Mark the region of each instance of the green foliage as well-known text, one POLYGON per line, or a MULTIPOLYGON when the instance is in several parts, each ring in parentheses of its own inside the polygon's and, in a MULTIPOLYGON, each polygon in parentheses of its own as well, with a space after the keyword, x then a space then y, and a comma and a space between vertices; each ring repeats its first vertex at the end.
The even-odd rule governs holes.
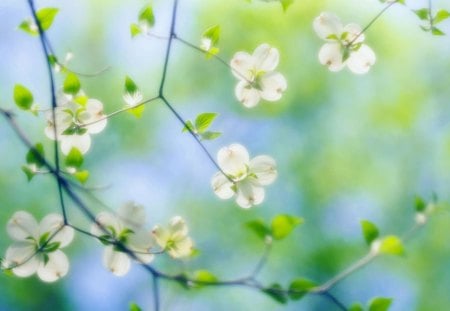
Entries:
POLYGON ((370 245, 379 235, 379 231, 376 225, 371 222, 367 220, 362 220, 361 223, 361 227, 363 235, 367 244, 370 245))
POLYGON ((135 303, 130 303, 129 307, 129 311, 142 311, 142 309, 135 303))
MULTIPOLYGON (((42 30, 45 31, 50 28, 54 20, 54 19, 59 11, 59 9, 55 8, 44 8, 37 11, 36 15, 42 30)), ((21 22, 21 23, 18 27, 18 28, 31 35, 38 35, 39 33, 37 26, 32 20, 28 20, 21 22)))
POLYGON ((133 24, 130 25, 130 31, 131 37, 135 37, 137 35, 141 33, 141 29, 138 25, 133 23, 133 24))
POLYGON ((139 90, 135 82, 128 76, 126 76, 125 79, 125 93, 133 94, 139 90))
POLYGON ((413 10, 413 11, 419 18, 419 19, 427 21, 428 20, 429 20, 430 13, 429 15, 429 9, 427 8, 421 8, 423 9, 413 10))
POLYGON ((272 220, 271 228, 272 234, 272 235, 275 239, 280 240, 288 236, 295 228, 296 227, 304 222, 302 218, 294 216, 288 215, 276 215, 272 220))
POLYGON ((212 284, 216 283, 218 279, 217 278, 215 275, 210 272, 206 270, 198 270, 194 272, 194 275, 193 280, 197 282, 194 284, 198 287, 201 287, 205 285, 212 284))
POLYGON ((38 167, 42 167, 44 163, 42 160, 45 158, 45 154, 43 145, 41 143, 37 143, 34 148, 29 150, 26 155, 26 160, 27 164, 34 164, 38 167))
POLYGON ((82 165, 84 160, 83 157, 82 153, 76 148, 72 148, 67 156, 65 160, 65 165, 68 167, 80 168, 82 165))
POLYGON ((400 238, 396 236, 392 235, 382 238, 379 250, 380 255, 381 254, 402 255, 404 254, 404 247, 402 242, 400 238))
POLYGON ((63 85, 63 89, 65 93, 75 95, 78 93, 81 88, 81 84, 77 75, 73 73, 69 73, 66 78, 63 85))
POLYGON ((89 177, 89 171, 85 170, 81 170, 83 171, 78 171, 73 174, 74 177, 82 184, 86 183, 89 177))
POLYGON ((283 304, 287 303, 288 299, 288 297, 286 293, 283 289, 280 284, 276 283, 273 284, 266 288, 262 289, 262 291, 276 301, 282 304, 283 304))
POLYGON ((147 5, 149 6, 144 7, 141 11, 138 18, 140 24, 144 24, 149 28, 153 27, 155 23, 155 19, 152 6, 151 5, 147 5))
POLYGON ((207 58, 211 58, 214 55, 218 54, 220 50, 217 46, 220 38, 220 26, 218 25, 214 25, 205 30, 202 35, 202 41, 204 42, 208 42, 208 46, 202 46, 202 50, 203 49, 207 52, 206 55, 207 58))
POLYGON ((16 84, 14 88, 13 95, 14 100, 16 104, 20 109, 25 110, 29 110, 31 107, 34 99, 32 93, 24 86, 20 84, 16 84))
POLYGON ((253 232, 259 237, 264 240, 267 236, 271 236, 271 229, 265 224, 263 220, 259 219, 257 220, 255 220, 247 222, 245 225, 248 228, 253 232))
POLYGON ((389 308, 392 302, 392 299, 390 298, 378 297, 374 298, 369 302, 368 310, 371 311, 387 311, 389 308))
POLYGON ((289 297, 293 300, 299 300, 313 288, 317 285, 317 284, 310 280, 302 278, 300 278, 292 281, 289 287, 289 291, 288 293, 289 297))
POLYGON ((422 212, 424 211, 426 207, 426 203, 425 202, 421 197, 417 196, 415 198, 415 208, 416 212, 422 212))
POLYGON ((445 10, 441 9, 439 10, 438 10, 434 18, 433 19, 433 24, 437 24, 449 18, 450 16, 450 12, 449 12, 445 10))
POLYGON ((364 311, 364 310, 363 306, 359 303, 355 303, 351 305, 348 309, 348 311, 364 311))
POLYGON ((191 131, 199 136, 203 140, 212 140, 220 137, 221 133, 212 131, 207 131, 210 127, 212 123, 217 116, 217 113, 200 113, 196 118, 194 122, 187 120, 185 125, 182 131, 184 132, 191 131))

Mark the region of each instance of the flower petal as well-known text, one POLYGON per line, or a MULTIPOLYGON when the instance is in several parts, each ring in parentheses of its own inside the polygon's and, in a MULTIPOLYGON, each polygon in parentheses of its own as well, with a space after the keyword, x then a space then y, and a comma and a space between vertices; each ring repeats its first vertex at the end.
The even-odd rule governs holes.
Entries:
POLYGON ((119 276, 123 276, 129 271, 131 264, 130 260, 127 254, 120 252, 114 251, 113 246, 107 246, 104 251, 103 258, 103 262, 104 266, 110 270, 114 275, 119 276))
POLYGON ((167 251, 170 256, 174 258, 178 258, 185 257, 189 256, 192 252, 193 246, 193 242, 191 238, 187 237, 186 237, 181 240, 179 240, 175 243, 174 243, 172 247, 167 251))
POLYGON ((274 70, 278 64, 279 60, 279 53, 277 49, 269 46, 268 44, 260 44, 255 50, 253 54, 254 61, 255 65, 255 69, 259 71, 269 72, 274 70))
POLYGON ((252 73, 254 66, 254 62, 253 57, 249 54, 245 52, 237 52, 233 57, 230 63, 231 70, 234 76, 239 79, 242 80, 251 81, 253 78, 253 73, 252 73))
POLYGON ((340 45, 337 43, 327 43, 322 46, 322 47, 319 52, 319 60, 322 65, 326 65, 327 66, 329 70, 334 72, 339 71, 345 66, 343 62, 342 61, 343 56, 340 45))
POLYGON ((39 261, 37 257, 34 244, 25 242, 20 242, 14 244, 7 249, 5 256, 5 262, 4 264, 5 268, 13 267, 12 272, 16 275, 20 277, 27 277, 33 274, 37 271, 39 265, 39 261))
POLYGON ((87 123, 96 122, 86 127, 90 134, 95 134, 99 133, 104 130, 107 124, 107 120, 103 112, 103 103, 96 99, 89 99, 86 104, 86 108, 87 116, 83 118, 83 123, 87 123))
POLYGON ((9 236, 14 240, 19 241, 23 241, 30 237, 37 239, 39 238, 39 227, 37 222, 33 216, 29 213, 24 211, 19 211, 14 213, 10 220, 8 221, 6 230, 9 236))
POLYGON ((74 235, 74 229, 70 227, 64 225, 64 221, 62 216, 58 214, 49 214, 43 218, 39 226, 39 234, 40 236, 48 232, 52 235, 56 231, 62 228, 52 239, 51 242, 60 242, 60 249, 70 244, 73 239, 74 235))
POLYGON ((274 182, 277 176, 276 163, 274 159, 265 155, 261 155, 254 158, 250 161, 249 168, 250 172, 256 175, 256 180, 259 185, 268 185, 274 182))
POLYGON ((61 144, 61 148, 62 152, 66 155, 69 154, 70 150, 74 148, 78 149, 82 154, 84 154, 90 149, 91 141, 90 134, 86 133, 82 135, 61 135, 60 138, 61 144))
POLYGON ((133 202, 128 202, 119 208, 117 213, 119 218, 123 221, 126 226, 130 228, 137 228, 141 227, 145 224, 146 220, 146 213, 144 207, 133 202))
POLYGON ((234 177, 234 178, 238 178, 247 172, 247 166, 249 162, 249 155, 247 149, 243 146, 239 144, 231 144, 230 146, 221 148, 218 153, 218 163, 224 172, 234 177))
POLYGON ((188 232, 188 228, 184 220, 179 216, 174 216, 171 220, 169 225, 172 237, 173 240, 177 241, 183 239, 187 236, 188 232))
POLYGON ((346 63, 348 67, 353 73, 358 74, 364 74, 368 72, 373 64, 376 62, 376 56, 372 49, 366 45, 364 43, 358 50, 352 53, 346 63))
POLYGON ((165 228, 158 225, 157 225, 153 228, 152 233, 157 243, 161 248, 165 248, 169 239, 170 239, 170 231, 165 228))
POLYGON ((321 38, 325 40, 330 40, 328 37, 333 34, 339 37, 342 32, 343 25, 338 17, 334 13, 322 12, 319 16, 315 18, 313 23, 313 27, 317 35, 321 38))
POLYGON ((282 97, 282 93, 286 90, 287 86, 287 82, 283 75, 277 72, 273 72, 263 76, 261 79, 261 89, 260 94, 263 99, 270 101, 277 101, 282 97))
POLYGON ((234 194, 234 192, 232 189, 233 183, 229 181, 227 177, 224 176, 222 172, 218 172, 213 176, 211 184, 213 189, 213 190, 218 197, 222 199, 227 199, 231 198, 234 194))
POLYGON ((238 183, 236 203, 243 208, 249 208, 255 205, 257 205, 263 202, 265 196, 265 192, 263 187, 256 186, 252 184, 249 180, 245 180, 238 183))
POLYGON ((260 92, 256 89, 251 86, 247 81, 243 80, 242 80, 236 85, 235 90, 235 95, 240 102, 247 108, 251 108, 255 106, 259 103, 260 99, 260 92))
MULTIPOLYGON (((118 234, 122 231, 123 227, 119 219, 114 215, 108 212, 102 212, 97 215, 96 220, 99 224, 103 226, 111 234, 115 233, 118 234), (110 229, 114 229, 115 232, 111 232, 113 231, 110 229)), ((91 227, 91 233, 96 236, 102 236, 106 234, 95 222, 91 227)))
POLYGON ((53 282, 63 277, 68 273, 69 269, 69 261, 66 255, 62 251, 58 250, 47 254, 48 258, 48 262, 46 263, 42 260, 37 271, 37 273, 40 279, 45 282, 53 282))
POLYGON ((348 42, 352 42, 352 44, 355 44, 363 42, 365 38, 365 34, 361 33, 362 29, 358 24, 350 23, 344 27, 343 31, 348 33, 348 34, 345 41, 348 42))

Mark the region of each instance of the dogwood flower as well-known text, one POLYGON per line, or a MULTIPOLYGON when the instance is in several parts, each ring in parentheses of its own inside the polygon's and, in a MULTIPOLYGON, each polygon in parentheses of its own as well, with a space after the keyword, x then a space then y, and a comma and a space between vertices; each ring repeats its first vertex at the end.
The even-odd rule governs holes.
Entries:
POLYGON ((192 253, 193 245, 193 241, 188 235, 188 230, 187 226, 185 222, 180 216, 175 216, 177 217, 172 218, 168 227, 164 228, 165 227, 155 226, 152 232, 156 242, 161 247, 172 257, 175 258, 187 257, 192 253))
POLYGON ((118 210, 117 214, 113 214, 108 212, 102 212, 97 215, 96 222, 91 228, 91 233, 99 238, 100 241, 106 246, 103 255, 103 265, 107 268, 114 274, 118 276, 123 276, 129 271, 131 264, 130 255, 118 245, 118 242, 122 243, 127 249, 134 253, 135 257, 142 263, 150 263, 155 256, 149 252, 154 243, 150 232, 144 229, 146 218, 145 210, 142 206, 131 203, 127 203, 118 210), (101 225, 107 232, 100 227, 101 225))
POLYGON ((263 187, 274 182, 277 176, 276 164, 274 159, 266 155, 257 156, 250 160, 249 153, 245 147, 239 144, 231 144, 230 146, 221 148, 218 153, 218 163, 222 170, 227 176, 225 176, 222 172, 218 172, 213 176, 211 184, 214 191, 217 196, 222 199, 228 199, 236 195, 236 203, 243 208, 249 208, 263 202, 265 195, 265 191, 263 187))
POLYGON ((63 154, 67 155, 72 148, 77 148, 83 155, 89 150, 91 145, 91 139, 90 135, 100 133, 106 126, 107 120, 103 112, 103 105, 98 99, 88 99, 82 94, 75 97, 63 93, 58 96, 58 105, 55 109, 56 127, 53 121, 52 111, 47 112, 46 116, 47 120, 47 126, 44 131, 47 137, 53 140, 57 139, 60 143, 63 154), (56 137, 55 134, 55 126, 56 128, 56 137))
POLYGON ((364 44, 365 37, 360 26, 356 24, 349 24, 344 27, 339 18, 335 14, 324 12, 314 19, 313 27, 318 36, 328 42, 322 46, 319 52, 319 59, 320 63, 327 66, 330 71, 336 72, 342 70, 346 65, 353 73, 360 74, 367 73, 376 61, 376 56, 371 48, 364 44))
POLYGON ((126 104, 126 106, 130 108, 135 106, 141 103, 143 99, 143 97, 142 93, 138 90, 136 90, 136 91, 132 93, 126 92, 123 96, 123 98, 126 104))
POLYGON ((278 101, 287 87, 287 82, 283 75, 275 71, 279 61, 279 53, 277 49, 269 46, 268 44, 262 44, 255 49, 252 55, 245 52, 237 52, 232 59, 230 63, 233 75, 240 80, 235 88, 235 94, 238 100, 247 108, 251 108, 257 105, 261 99, 269 101, 278 101))
POLYGON ((5 255, 5 260, 3 264, 5 269, 11 269, 16 276, 23 277, 27 277, 36 273, 41 280, 45 282, 53 282, 66 275, 69 269, 69 262, 67 257, 60 249, 66 247, 73 240, 74 234, 74 230, 70 227, 65 226, 63 219, 59 214, 50 214, 43 218, 39 225, 32 215, 24 211, 17 211, 8 222, 7 227, 7 234, 16 242, 8 248, 5 255))

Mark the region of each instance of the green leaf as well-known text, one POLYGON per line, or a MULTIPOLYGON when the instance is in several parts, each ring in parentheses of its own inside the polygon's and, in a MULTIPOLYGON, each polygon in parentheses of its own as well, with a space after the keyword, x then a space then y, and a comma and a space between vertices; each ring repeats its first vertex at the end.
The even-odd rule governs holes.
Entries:
POLYGON ((138 305, 134 303, 130 303, 129 307, 129 311, 142 311, 142 310, 138 305))
POLYGON ((450 16, 450 12, 449 12, 445 10, 441 9, 439 10, 438 10, 434 18, 433 19, 433 24, 437 24, 449 18, 450 16))
POLYGON ((361 227, 363 235, 367 244, 370 245, 379 235, 379 231, 376 225, 373 223, 367 220, 362 220, 361 223, 361 227))
POLYGON ((126 76, 125 81, 125 93, 133 94, 139 90, 135 82, 128 76, 126 76))
POLYGON ((149 6, 144 7, 141 11, 138 18, 140 23, 144 23, 149 28, 155 25, 155 20, 153 10, 151 5, 147 5, 149 6))
POLYGON ((137 24, 133 23, 130 26, 130 33, 132 38, 134 38, 134 37, 142 32, 140 27, 137 24))
POLYGON ((81 171, 78 171, 73 174, 74 177, 82 184, 86 183, 89 177, 89 171, 85 170, 81 171))
POLYGON ((426 207, 426 203, 425 202, 421 197, 417 196, 415 198, 415 208, 416 212, 420 212, 424 211, 426 207))
POLYGON ((56 15, 59 11, 57 8, 44 8, 39 10, 38 9, 37 14, 36 14, 42 29, 44 31, 50 28, 53 22, 56 15))
POLYGON ((301 278, 300 279, 296 279, 292 281, 289 287, 289 297, 293 300, 298 300, 302 298, 310 289, 315 287, 317 285, 312 281, 307 279, 301 278))
POLYGON ((182 130, 182 132, 188 132, 189 130, 193 132, 196 132, 196 130, 193 124, 190 120, 187 120, 185 125, 182 130))
POLYGON ((257 219, 259 220, 254 220, 246 223, 245 226, 255 233, 257 236, 264 240, 267 236, 271 236, 272 231, 270 229, 264 222, 263 220, 257 219))
POLYGON ((210 126, 214 120, 217 116, 217 114, 215 113, 202 113, 196 117, 195 123, 195 127, 198 133, 204 133, 210 126))
POLYGON ((141 118, 145 109, 145 105, 140 105, 138 106, 137 106, 128 110, 129 114, 130 113, 137 118, 141 118))
POLYGON ((34 36, 39 34, 36 28, 37 26, 31 20, 27 20, 22 22, 21 22, 18 27, 21 31, 22 30, 27 33, 34 36))
POLYGON ((271 229, 272 227, 272 234, 275 239, 279 240, 284 238, 290 234, 294 228, 303 223, 303 219, 299 217, 283 214, 284 215, 279 215, 275 216, 272 220, 271 229))
POLYGON ((36 174, 34 171, 32 171, 30 167, 25 165, 21 167, 22 171, 26 174, 28 182, 30 182, 32 179, 36 174))
POLYGON ((40 160, 45 157, 44 151, 44 148, 42 144, 41 143, 37 143, 34 148, 29 150, 26 155, 26 160, 27 164, 34 164, 38 167, 39 167, 43 166, 44 162, 40 160))
POLYGON ((288 303, 287 302, 288 300, 287 295, 283 290, 281 286, 277 283, 275 283, 270 286, 270 287, 262 289, 262 292, 266 293, 268 295, 276 301, 282 304, 288 303))
POLYGON ((25 110, 29 110, 31 107, 34 99, 32 94, 25 86, 18 84, 16 84, 14 88, 13 94, 14 100, 16 104, 20 109, 25 110))
POLYGON ((216 276, 210 272, 206 270, 199 270, 194 272, 194 277, 193 279, 200 283, 196 283, 197 286, 200 287, 206 284, 214 284, 218 280, 216 276), (204 283, 206 283, 205 284, 201 284, 204 283))
POLYGON ((389 308, 392 302, 392 298, 376 297, 369 302, 369 311, 387 311, 389 308))
POLYGON ((53 242, 49 243, 44 247, 42 251, 46 253, 50 253, 55 251, 59 249, 61 243, 59 242, 53 242))
POLYGON ((63 89, 65 93, 74 95, 78 93, 81 87, 81 84, 76 74, 72 73, 69 73, 66 78, 63 85, 63 89))
POLYGON ((435 27, 432 27, 431 29, 431 33, 434 35, 438 36, 442 36, 446 34, 445 33, 439 29, 435 27))
POLYGON ((84 160, 83 158, 83 154, 76 148, 72 148, 67 156, 65 160, 65 165, 68 167, 73 167, 78 168, 82 166, 84 160))
POLYGON ((420 20, 429 20, 429 9, 427 8, 423 8, 418 10, 413 10, 414 13, 418 16, 420 20))
POLYGON ((294 3, 294 0, 280 0, 282 6, 284 11, 286 11, 290 5, 294 3))
POLYGON ((41 235, 38 242, 39 246, 41 246, 46 243, 48 239, 50 236, 50 232, 45 232, 45 233, 41 235))
POLYGON ((213 140, 221 136, 222 134, 223 133, 219 132, 206 131, 200 135, 202 140, 213 140))
POLYGON ((353 304, 349 307, 348 311, 364 311, 364 310, 363 306, 359 303, 355 303, 353 304))
POLYGON ((402 255, 404 254, 404 247, 402 242, 399 237, 392 235, 386 237, 382 239, 379 251, 381 254, 402 255))

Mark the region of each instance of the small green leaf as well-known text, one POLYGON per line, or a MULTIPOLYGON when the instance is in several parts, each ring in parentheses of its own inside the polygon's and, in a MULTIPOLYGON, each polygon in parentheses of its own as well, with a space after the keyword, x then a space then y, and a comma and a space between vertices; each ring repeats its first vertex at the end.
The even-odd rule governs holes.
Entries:
POLYGON ((439 29, 435 27, 432 27, 431 29, 431 33, 434 35, 438 36, 442 36, 446 34, 445 33, 439 29))
POLYGON ((196 130, 193 124, 190 120, 187 120, 185 125, 182 130, 182 132, 188 132, 189 130, 193 132, 196 132, 196 130))
POLYGON ((284 11, 286 11, 290 5, 294 3, 294 0, 280 0, 282 6, 284 11))
POLYGON ((45 233, 41 235, 38 242, 39 246, 41 246, 46 243, 48 239, 50 236, 50 232, 45 232, 45 233))
POLYGON ((73 174, 74 177, 82 184, 86 183, 89 177, 89 171, 85 170, 81 171, 78 171, 73 174))
POLYGON ((399 237, 392 235, 386 237, 382 239, 380 246, 379 251, 381 254, 402 255, 404 254, 404 247, 402 242, 399 237))
POLYGON ((59 11, 57 8, 45 8, 38 10, 36 14, 40 24, 43 31, 49 29, 53 22, 56 15, 59 11))
POLYGON ((129 311, 142 311, 142 310, 138 305, 134 303, 130 303, 129 307, 129 311))
POLYGON ((31 108, 33 101, 33 96, 31 92, 24 86, 19 84, 16 84, 14 88, 14 95, 13 93, 14 100, 16 104, 20 109, 24 110, 28 110, 31 108))
POLYGON ((152 7, 150 4, 142 9, 139 15, 139 22, 144 24, 149 28, 155 25, 155 19, 152 7))
POLYGON ((65 160, 65 165, 69 167, 71 167, 80 168, 82 165, 84 160, 83 158, 83 154, 76 148, 72 148, 67 156, 65 160))
POLYGON ((128 76, 126 76, 125 81, 125 93, 133 94, 138 91, 138 88, 135 82, 128 76))
POLYGON ((439 10, 438 10, 434 18, 433 19, 433 24, 437 24, 449 18, 450 16, 450 12, 449 12, 445 10, 441 9, 439 10))
POLYGON ((26 20, 26 21, 21 22, 18 27, 21 31, 22 30, 27 33, 34 36, 37 35, 38 35, 37 27, 34 23, 34 22, 30 20, 26 20))
POLYGON ((206 284, 212 284, 216 283, 218 279, 217 278, 215 275, 210 272, 206 270, 199 270, 195 272, 194 273, 194 277, 193 279, 199 283, 196 283, 197 286, 200 287, 206 284))
POLYGON ((272 234, 275 239, 279 240, 284 238, 290 234, 296 226, 302 224, 304 220, 302 218, 294 216, 283 214, 285 215, 278 215, 273 218, 272 223, 272 234))
POLYGON ((210 126, 214 120, 217 116, 217 114, 215 113, 202 113, 196 117, 195 123, 195 127, 198 133, 200 133, 200 134, 206 131, 210 126))
POLYGON ((392 302, 392 298, 376 297, 369 302, 369 311, 387 311, 389 308, 392 302))
POLYGON ((373 223, 367 220, 362 220, 361 223, 361 227, 363 235, 367 244, 370 245, 379 235, 379 231, 376 225, 373 223))
POLYGON ((415 208, 416 212, 420 212, 424 211, 426 207, 426 203, 425 202, 421 197, 417 196, 415 198, 415 208))
POLYGON ((359 303, 355 303, 353 304, 349 307, 348 311, 364 311, 364 310, 363 306, 359 303))
POLYGON ((130 113, 137 118, 141 118, 145 109, 145 105, 140 105, 138 106, 137 106, 128 110, 129 114, 130 113))
POLYGON ((429 20, 429 9, 427 8, 423 8, 418 10, 413 10, 413 12, 420 18, 418 19, 425 20, 429 20))
POLYGON ((81 87, 81 84, 76 74, 72 73, 69 73, 66 78, 63 85, 63 89, 65 93, 75 95, 78 93, 81 87))
POLYGON ((34 148, 35 149, 31 149, 27 152, 26 159, 27 164, 34 164, 38 167, 42 167, 44 163, 43 163, 42 159, 45 158, 44 149, 43 145, 41 143, 37 143, 34 148))
POLYGON ((277 283, 275 283, 270 286, 270 287, 262 289, 262 291, 278 302, 282 304, 288 303, 286 302, 288 301, 287 294, 283 291, 282 286, 277 283))
POLYGON ((59 242, 53 242, 49 243, 44 247, 42 251, 46 253, 50 253, 55 251, 59 249, 61 243, 59 242))
POLYGON ((202 37, 210 39, 213 46, 217 45, 218 41, 219 43, 220 35, 220 25, 215 25, 210 27, 203 32, 202 37))
POLYGON ((316 285, 313 281, 306 279, 302 278, 292 281, 289 287, 289 297, 293 300, 298 300, 302 298, 310 289, 316 286, 316 285))
POLYGON ((202 140, 213 140, 221 136, 222 134, 223 133, 219 132, 206 131, 200 135, 202 140))
POLYGON ((32 169, 28 166, 25 165, 21 167, 22 171, 26 174, 26 176, 29 183, 35 175, 36 173, 32 170, 30 170, 32 169))
POLYGON ((142 32, 140 27, 137 24, 133 23, 130 26, 130 33, 132 38, 134 38, 134 37, 142 32))
POLYGON ((271 236, 272 231, 270 229, 264 222, 263 220, 257 219, 259 220, 255 220, 247 222, 245 225, 248 228, 252 231, 259 237, 264 240, 267 236, 271 236))

